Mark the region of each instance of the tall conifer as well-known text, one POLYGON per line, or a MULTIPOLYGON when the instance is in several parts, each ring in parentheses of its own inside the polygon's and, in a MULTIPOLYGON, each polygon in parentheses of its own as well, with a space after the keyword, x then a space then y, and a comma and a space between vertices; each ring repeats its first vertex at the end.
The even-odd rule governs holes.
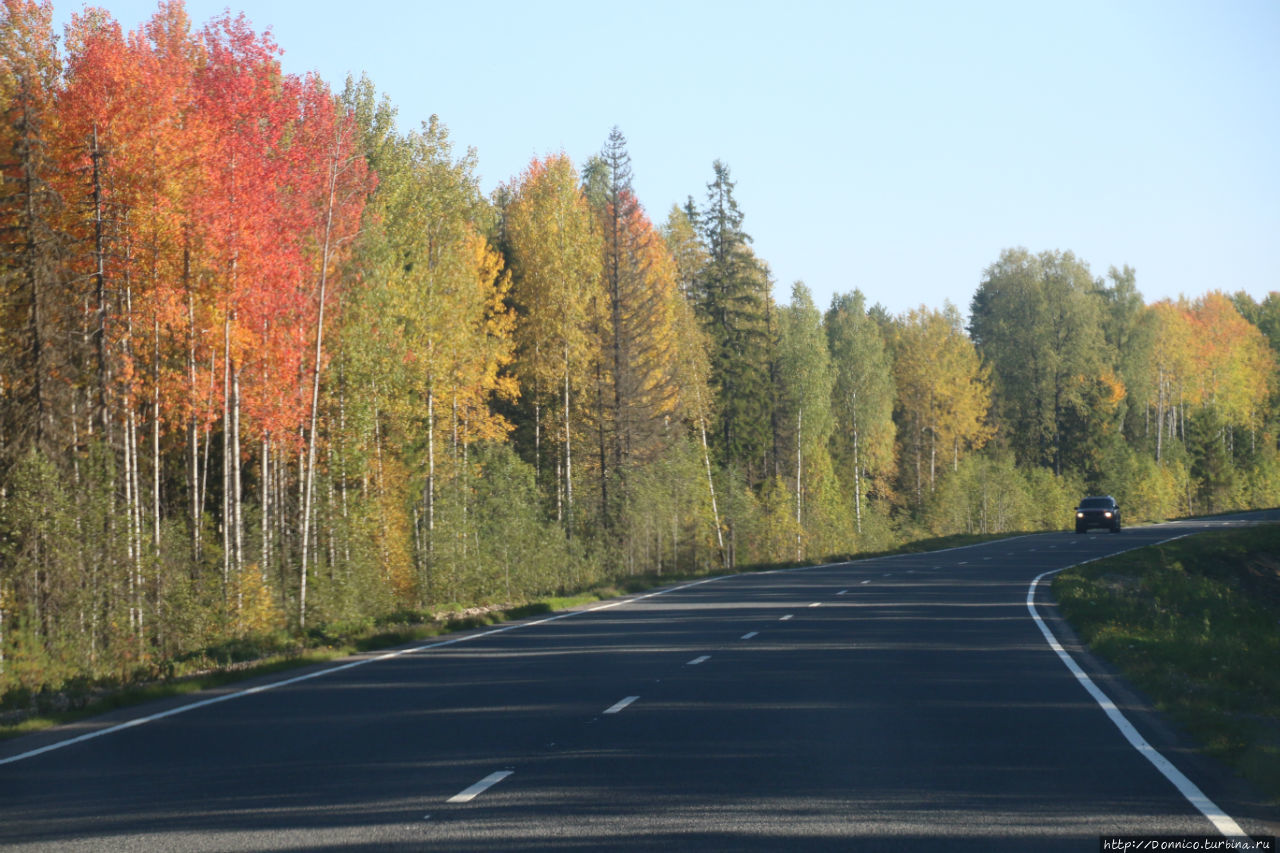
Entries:
POLYGON ((698 218, 708 257, 694 288, 695 306, 711 340, 712 385, 715 392, 717 418, 716 431, 722 461, 756 481, 765 476, 771 415, 770 379, 767 361, 769 338, 766 313, 770 302, 766 274, 750 249, 751 237, 741 228, 744 218, 733 195, 734 185, 727 165, 717 159, 714 164, 714 179, 707 186, 706 204, 698 218))

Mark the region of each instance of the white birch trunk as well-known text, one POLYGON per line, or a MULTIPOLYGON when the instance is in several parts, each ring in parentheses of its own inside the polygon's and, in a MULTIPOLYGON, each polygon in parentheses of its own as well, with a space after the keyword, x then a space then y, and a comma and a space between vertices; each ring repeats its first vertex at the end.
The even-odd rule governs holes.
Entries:
POLYGON ((314 472, 317 435, 318 401, 322 361, 325 307, 327 292, 327 276, 330 259, 334 210, 336 202, 338 167, 337 148, 329 162, 329 180, 324 232, 320 262, 319 299, 316 331, 310 418, 303 509, 303 528, 299 596, 299 626, 305 628, 306 618, 306 593, 312 504, 314 492, 314 472))
POLYGON ((242 464, 241 457, 240 414, 240 369, 238 365, 233 372, 232 382, 233 392, 232 415, 233 420, 232 439, 232 506, 234 553, 233 569, 238 573, 243 570, 242 464))
POLYGON ((567 538, 572 538, 573 493, 572 486, 572 447, 571 440, 570 355, 567 343, 565 349, 565 366, 563 390, 564 438, 564 477, 566 506, 564 516, 565 529, 567 538))
POLYGON ((801 561, 803 554, 802 498, 802 424, 803 408, 799 408, 797 415, 796 456, 797 461, 796 474, 796 560, 801 561))

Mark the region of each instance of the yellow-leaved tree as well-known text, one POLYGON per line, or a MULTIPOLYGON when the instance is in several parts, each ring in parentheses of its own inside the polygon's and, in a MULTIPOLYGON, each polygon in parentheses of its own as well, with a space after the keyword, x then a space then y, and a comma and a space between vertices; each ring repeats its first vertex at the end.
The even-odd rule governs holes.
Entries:
POLYGON ((522 175, 504 215, 504 231, 512 281, 511 299, 519 314, 514 334, 518 359, 514 368, 532 415, 535 471, 540 484, 546 473, 554 472, 556 516, 570 537, 573 533, 575 448, 582 446, 587 438, 582 413, 585 392, 590 388, 593 357, 589 307, 600 303, 601 241, 571 161, 564 153, 533 161, 522 175))
POLYGON ((939 456, 954 469, 969 451, 980 449, 992 435, 987 419, 991 395, 988 369, 981 362, 971 340, 964 332, 958 310, 948 302, 942 311, 920 307, 896 319, 892 344, 897 397, 895 407, 904 473, 912 479, 908 486, 918 504, 936 485, 939 456))

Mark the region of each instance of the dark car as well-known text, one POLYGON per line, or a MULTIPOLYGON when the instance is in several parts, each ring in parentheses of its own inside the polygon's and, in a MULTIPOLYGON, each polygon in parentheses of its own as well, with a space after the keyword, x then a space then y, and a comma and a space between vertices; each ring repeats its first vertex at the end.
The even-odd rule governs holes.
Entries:
POLYGON ((1075 511, 1075 529, 1077 534, 1084 533, 1087 529, 1096 527, 1109 528, 1114 534, 1121 531, 1121 511, 1114 498, 1110 496, 1091 496, 1083 499, 1075 511))

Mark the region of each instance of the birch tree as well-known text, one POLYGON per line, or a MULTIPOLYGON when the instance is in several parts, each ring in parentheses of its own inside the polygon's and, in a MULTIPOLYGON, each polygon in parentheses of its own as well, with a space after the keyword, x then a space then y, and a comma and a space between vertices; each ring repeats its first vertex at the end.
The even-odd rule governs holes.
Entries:
POLYGON ((879 326, 868 316, 862 292, 834 296, 824 320, 835 378, 832 394, 832 405, 835 423, 831 441, 837 472, 852 493, 856 533, 862 534, 864 503, 877 482, 881 491, 887 492, 895 469, 894 445, 895 428, 892 416, 895 392, 892 367, 879 326))
POLYGON ((525 405, 532 408, 534 466, 540 479, 544 470, 555 475, 554 494, 557 520, 563 525, 567 536, 572 536, 574 508, 574 448, 583 446, 585 431, 579 415, 590 379, 591 347, 588 308, 600 301, 602 249, 599 233, 593 229, 592 214, 579 185, 580 179, 566 155, 562 154, 534 161, 521 177, 504 217, 508 260, 513 277, 512 301, 518 307, 519 321, 516 327, 516 375, 524 391, 525 405), (556 450, 552 459, 544 464, 544 444, 556 450))

